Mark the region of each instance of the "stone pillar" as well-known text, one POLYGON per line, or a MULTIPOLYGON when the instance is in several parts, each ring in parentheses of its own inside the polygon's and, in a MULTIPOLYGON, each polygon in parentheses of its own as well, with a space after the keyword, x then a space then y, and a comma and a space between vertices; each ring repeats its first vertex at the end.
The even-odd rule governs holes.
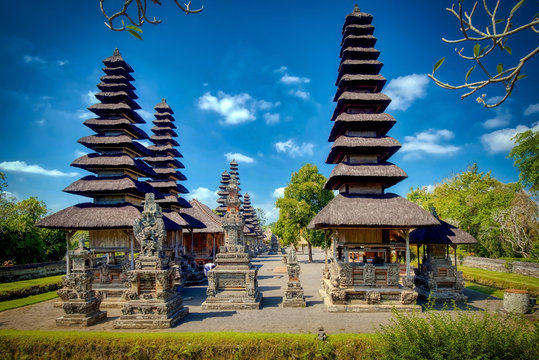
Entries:
POLYGON ((129 235, 130 241, 130 269, 133 270, 134 270, 135 266, 134 251, 134 238, 133 234, 131 234, 129 235))
POLYGON ((305 307, 306 305, 304 297, 304 291, 301 285, 299 278, 300 270, 300 266, 297 260, 296 252, 293 245, 290 248, 287 261, 287 270, 289 278, 288 281, 287 286, 283 300, 283 307, 305 307))
POLYGON ((503 309, 504 311, 519 314, 527 314, 530 309, 530 299, 528 291, 523 290, 511 289, 504 290, 503 309))
POLYGON ((410 277, 410 257, 409 238, 409 230, 405 230, 405 234, 406 250, 406 277, 410 277))
POLYGON ((74 233, 70 231, 66 231, 65 235, 66 237, 66 275, 69 275, 70 273, 70 258, 69 254, 70 252, 69 250, 70 240, 73 234, 74 233))

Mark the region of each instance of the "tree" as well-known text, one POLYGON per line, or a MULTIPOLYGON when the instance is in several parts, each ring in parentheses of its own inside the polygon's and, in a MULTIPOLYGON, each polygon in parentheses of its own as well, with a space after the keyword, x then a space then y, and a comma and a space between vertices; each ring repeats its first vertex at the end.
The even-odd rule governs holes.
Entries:
POLYGON ((3 250, 0 253, 0 261, 12 261, 19 264, 58 260, 63 257, 66 251, 65 236, 62 231, 39 228, 35 227, 36 222, 48 212, 45 203, 33 197, 17 202, 13 199, 7 199, 4 190, 7 186, 4 174, 0 173, 0 187, 1 191, 0 200, 0 248, 3 250))
MULTIPOLYGON (((469 55, 465 54, 464 47, 455 50, 460 58, 473 63, 465 75, 464 84, 452 85, 443 82, 434 76, 435 71, 441 66, 445 58, 438 60, 434 67, 433 72, 428 75, 441 88, 456 90, 465 89, 471 90, 460 96, 463 99, 488 86, 499 84, 504 85, 505 95, 491 104, 487 104, 485 100, 486 93, 476 98, 485 107, 490 108, 498 106, 504 102, 511 94, 517 82, 528 75, 520 74, 525 64, 539 52, 539 48, 534 41, 530 41, 531 47, 522 58, 510 66, 505 66, 501 63, 496 64, 492 60, 487 65, 487 60, 491 60, 497 52, 506 52, 512 56, 512 50, 507 41, 516 34, 528 30, 538 33, 539 31, 535 28, 539 23, 539 13, 532 13, 532 20, 514 19, 518 9, 524 4, 525 0, 518 1, 505 17, 497 15, 500 5, 500 0, 497 0, 494 8, 489 8, 486 0, 482 1, 487 20, 482 26, 477 26, 472 22, 478 3, 476 1, 469 14, 463 10, 464 0, 459 0, 457 11, 454 4, 446 10, 458 20, 462 38, 454 40, 442 39, 445 43, 454 44, 473 44, 473 50, 469 55), (477 66, 482 70, 482 79, 468 84, 468 79, 477 66), (495 71, 488 70, 489 65, 495 66, 495 71), (523 24, 515 28, 515 24, 523 24), (484 30, 479 29, 484 26, 484 30)), ((522 19, 528 14, 522 14, 522 19)))
POLYGON ((309 254, 309 261, 312 261, 312 246, 320 246, 324 244, 324 233, 321 231, 307 229, 307 225, 311 220, 334 196, 332 191, 322 189, 326 179, 323 175, 319 173, 317 167, 312 164, 305 164, 296 172, 292 173, 291 180, 284 191, 284 197, 277 199, 276 205, 279 209, 279 218, 275 226, 275 232, 282 240, 284 244, 290 244, 297 245, 301 236, 308 242, 309 254))
POLYGON ((255 211, 256 213, 256 217, 261 227, 263 227, 266 225, 267 219, 265 212, 262 208, 256 208, 255 211))
MULTIPOLYGON (((524 256, 523 252, 515 251, 519 247, 514 245, 517 235, 523 238, 522 234, 516 232, 511 233, 507 228, 516 224, 526 224, 527 228, 523 231, 530 235, 534 233, 533 226, 537 226, 537 207, 533 208, 528 202, 533 202, 527 194, 523 192, 520 184, 516 183, 504 184, 491 176, 490 172, 484 173, 479 171, 478 166, 475 164, 466 170, 451 177, 436 185, 432 192, 427 191, 426 187, 414 189, 410 189, 407 198, 428 210, 434 208, 440 218, 468 232, 478 240, 478 244, 474 245, 474 252, 480 256, 496 257, 509 256, 524 256)), ((539 246, 539 239, 535 238, 530 241, 539 246)))
POLYGON ((519 180, 522 185, 530 188, 532 192, 537 193, 539 190, 539 132, 530 130, 518 134, 513 137, 515 145, 507 157, 514 159, 514 166, 519 169, 519 180))
MULTIPOLYGON (((140 28, 145 22, 151 24, 158 24, 162 22, 161 20, 154 18, 149 20, 147 13, 148 8, 147 4, 147 0, 123 0, 123 4, 120 10, 109 16, 104 7, 105 0, 100 0, 100 9, 106 19, 105 25, 110 29, 114 31, 126 31, 142 41, 141 35, 142 31, 140 28), (121 26, 114 24, 115 19, 120 19, 121 26), (124 19, 128 20, 130 24, 125 25, 124 19), (134 3, 135 7, 129 7, 134 3), (133 16, 136 12, 136 17, 133 16)), ((194 10, 190 10, 191 2, 181 5, 177 0, 173 0, 179 9, 186 14, 197 13, 201 12, 203 9, 203 5, 200 9, 194 10)), ((150 0, 155 4, 161 6, 162 2, 159 0, 150 0)))

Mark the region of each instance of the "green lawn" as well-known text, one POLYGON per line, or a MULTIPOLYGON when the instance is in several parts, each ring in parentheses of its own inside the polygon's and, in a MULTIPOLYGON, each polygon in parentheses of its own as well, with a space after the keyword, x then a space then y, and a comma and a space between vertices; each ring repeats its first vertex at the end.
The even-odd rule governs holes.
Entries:
POLYGON ((9 300, 0 302, 0 312, 2 311, 19 308, 28 305, 32 305, 58 297, 55 291, 50 291, 45 293, 37 295, 32 295, 21 299, 9 300))
POLYGON ((470 290, 476 291, 484 294, 503 299, 504 291, 491 287, 477 284, 469 282, 466 282, 465 287, 470 290))
POLYGON ((463 275, 465 280, 473 282, 477 284, 500 289, 520 289, 529 291, 532 296, 539 296, 539 278, 510 273, 497 272, 463 266, 459 266, 457 269, 463 271, 463 275))
POLYGON ((40 294, 56 290, 60 288, 62 284, 61 279, 63 275, 58 275, 49 277, 34 279, 0 284, 0 301, 12 300, 40 294))

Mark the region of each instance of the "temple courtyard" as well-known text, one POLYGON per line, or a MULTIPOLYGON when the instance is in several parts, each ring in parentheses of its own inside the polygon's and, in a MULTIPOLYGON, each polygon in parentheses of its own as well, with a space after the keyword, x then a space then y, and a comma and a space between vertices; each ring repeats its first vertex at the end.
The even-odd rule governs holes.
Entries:
MULTIPOLYGON (((314 248, 312 264, 307 262, 308 257, 307 253, 298 252, 298 258, 301 269, 300 279, 304 290, 307 308, 282 308, 282 301, 287 282, 286 266, 282 261, 282 255, 261 255, 251 261, 258 269, 259 289, 263 295, 261 310, 232 310, 218 311, 202 309, 202 304, 206 299, 207 283, 197 286, 183 288, 184 306, 189 307, 189 314, 176 326, 170 329, 152 330, 144 330, 144 332, 197 332, 220 331, 255 332, 316 333, 321 325, 328 334, 337 333, 373 333, 383 324, 388 323, 392 316, 392 312, 332 313, 328 313, 319 293, 321 276, 324 264, 324 252, 314 248)), ((113 323, 121 314, 121 309, 106 309, 108 318, 90 327, 57 327, 55 319, 64 314, 63 308, 53 306, 59 299, 52 300, 0 313, 0 329, 39 330, 106 331, 116 332, 121 331, 140 332, 140 330, 114 330, 113 323)), ((492 311, 502 307, 502 301, 465 288, 464 293, 468 298, 468 303, 461 306, 474 310, 485 309, 492 311)), ((426 302, 420 298, 416 304, 421 305, 426 302)))

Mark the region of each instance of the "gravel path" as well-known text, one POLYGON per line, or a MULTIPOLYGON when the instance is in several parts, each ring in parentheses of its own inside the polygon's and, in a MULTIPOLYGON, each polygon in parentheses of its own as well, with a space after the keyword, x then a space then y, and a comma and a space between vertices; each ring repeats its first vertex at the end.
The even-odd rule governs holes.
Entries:
MULTIPOLYGON (((193 332, 216 331, 262 332, 316 333, 319 326, 323 326, 327 333, 374 333, 379 325, 387 323, 392 316, 390 312, 360 313, 327 313, 318 292, 324 259, 323 252, 314 252, 314 263, 307 263, 307 254, 297 254, 301 267, 300 279, 304 288, 307 308, 282 308, 281 305, 287 278, 281 255, 262 255, 252 261, 254 265, 259 267, 259 287, 263 294, 262 310, 221 311, 203 311, 200 306, 205 299, 206 285, 184 288, 183 295, 190 313, 179 325, 172 329, 160 330, 144 330, 144 332, 193 332)), ((25 307, 6 311, 0 313, 0 329, 41 330, 66 330, 55 325, 55 319, 63 315, 63 310, 53 306, 56 299, 25 307)), ((486 309, 493 310, 501 307, 501 300, 486 300, 486 295, 472 291, 464 290, 469 297, 469 306, 473 309, 486 309)), ((120 309, 107 309, 108 317, 105 321, 87 328, 67 328, 74 331, 119 331, 113 329, 112 323, 121 313, 120 309)), ((131 330, 136 333, 141 330, 131 330)))

